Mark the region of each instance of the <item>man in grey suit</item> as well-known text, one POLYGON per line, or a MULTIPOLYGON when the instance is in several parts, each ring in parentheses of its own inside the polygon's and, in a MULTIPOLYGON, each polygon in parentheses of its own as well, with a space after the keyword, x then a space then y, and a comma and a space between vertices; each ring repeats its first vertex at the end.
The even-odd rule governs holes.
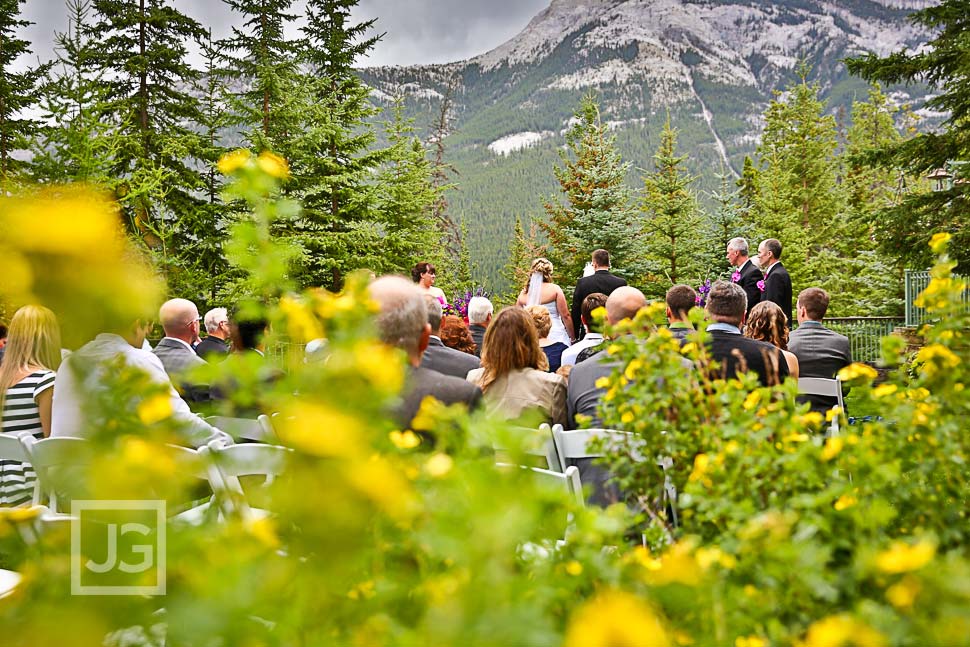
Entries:
POLYGON ((476 345, 476 356, 481 357, 484 340, 484 336, 488 325, 491 321, 494 310, 494 306, 487 298, 480 296, 475 296, 468 302, 468 312, 469 330, 473 340, 476 345))
POLYGON ((153 351, 183 398, 190 404, 204 402, 210 400, 210 388, 208 384, 203 384, 193 380, 188 374, 199 366, 206 366, 206 361, 197 355, 190 344, 199 337, 199 314, 196 305, 189 300, 176 298, 165 302, 160 308, 159 316, 165 335, 153 351))
POLYGON ((431 328, 431 332, 427 349, 424 351, 421 362, 421 366, 444 374, 464 379, 470 371, 480 367, 480 361, 476 356, 445 346, 440 337, 440 329, 442 317, 442 307, 438 299, 425 294, 425 299, 428 313, 427 320, 431 328))
MULTIPOLYGON (((788 348, 798 358, 801 377, 834 378, 840 369, 852 363, 850 344, 847 337, 829 329, 822 325, 830 299, 828 294, 820 288, 808 288, 799 293, 796 304, 796 314, 799 325, 789 336, 788 348)), ((820 396, 805 396, 812 406, 812 410, 823 412, 838 404, 836 399, 820 396)))
POLYGON ((424 397, 431 396, 446 404, 462 403, 470 409, 479 408, 482 400, 482 392, 478 387, 462 379, 446 375, 421 366, 422 356, 427 347, 431 332, 424 296, 412 282, 397 276, 385 276, 374 281, 368 288, 371 297, 378 305, 380 310, 376 322, 381 340, 386 344, 399 348, 407 354, 408 366, 401 400, 390 413, 402 428, 408 428, 424 397))

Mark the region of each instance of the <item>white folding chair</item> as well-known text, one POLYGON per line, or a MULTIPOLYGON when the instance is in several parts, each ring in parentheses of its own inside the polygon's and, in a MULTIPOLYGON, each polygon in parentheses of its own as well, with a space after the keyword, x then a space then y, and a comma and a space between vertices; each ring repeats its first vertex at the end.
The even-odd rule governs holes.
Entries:
POLYGON ((547 423, 543 423, 537 428, 513 426, 507 428, 505 438, 492 438, 492 446, 495 451, 507 457, 517 451, 529 456, 540 457, 544 459, 548 470, 562 472, 560 460, 557 456, 551 429, 547 423))
POLYGON ((276 476, 283 474, 288 460, 294 450, 276 445, 254 444, 223 445, 214 441, 208 446, 207 451, 214 467, 218 472, 220 481, 219 486, 222 490, 221 494, 230 508, 244 518, 251 518, 266 516, 267 512, 251 506, 239 478, 250 476, 261 476, 265 478, 264 485, 270 484, 276 476))
MULTIPOLYGON (((32 438, 29 432, 24 431, 17 433, 0 433, 0 461, 13 461, 23 464, 30 464, 30 459, 24 445, 25 442, 24 435, 32 438)), ((25 480, 25 490, 27 489, 25 480)), ((0 477, 4 476, 0 473, 0 477)))
MULTIPOLYGON (((560 490, 565 492, 567 501, 571 501, 579 508, 585 508, 585 500, 579 470, 576 466, 570 466, 564 473, 533 467, 502 463, 495 463, 499 469, 511 469, 528 470, 538 487, 548 489, 553 492, 560 490)), ((556 540, 555 545, 561 547, 572 530, 573 520, 571 511, 566 518, 564 538, 556 540)), ((536 551, 542 554, 547 554, 546 549, 530 543, 522 548, 528 547, 529 552, 536 551)))
POLYGON ((2 569, 0 569, 0 600, 12 594, 22 579, 21 575, 13 571, 2 569))
POLYGON ((840 416, 834 416, 830 425, 827 431, 827 436, 837 436, 840 431, 839 419, 845 410, 841 380, 837 377, 833 379, 806 377, 800 377, 798 380, 798 395, 806 395, 819 396, 836 399, 840 412, 840 416))
POLYGON ((73 493, 79 484, 84 482, 79 473, 93 460, 93 451, 90 442, 83 439, 63 437, 48 438, 36 440, 30 435, 21 436, 21 443, 37 476, 33 500, 33 505, 39 505, 46 499, 51 512, 58 514, 68 513, 59 509, 58 502, 59 493, 73 493))
POLYGON ((262 414, 255 419, 220 416, 209 416, 205 418, 208 423, 233 437, 236 441, 245 440, 269 444, 279 444, 279 440, 276 435, 268 415, 262 414))

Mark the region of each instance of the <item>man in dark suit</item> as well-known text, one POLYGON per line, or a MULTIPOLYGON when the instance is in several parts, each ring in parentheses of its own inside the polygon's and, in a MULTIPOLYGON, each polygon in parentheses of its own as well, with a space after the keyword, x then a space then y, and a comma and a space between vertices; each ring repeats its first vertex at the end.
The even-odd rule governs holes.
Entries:
POLYGON ((706 328, 711 336, 711 352, 713 359, 719 363, 718 377, 732 378, 745 371, 757 372, 761 385, 770 385, 782 382, 789 374, 787 362, 779 349, 768 343, 754 340, 743 336, 740 330, 746 318, 746 296, 743 289, 735 283, 724 281, 715 281, 708 295, 706 308, 708 316, 713 322, 706 328))
POLYGON ((602 293, 608 296, 617 288, 627 284, 625 280, 610 273, 610 256, 608 251, 604 249, 598 249, 592 253, 592 264, 594 272, 592 275, 579 279, 574 291, 571 309, 571 313, 574 330, 574 336, 577 341, 582 338, 581 313, 583 301, 589 294, 602 293))
POLYGON ((481 296, 477 296, 470 299, 468 305, 468 311, 469 330, 473 340, 476 345, 476 356, 481 357, 485 333, 490 322, 494 311, 494 305, 486 298, 481 296))
POLYGON ((193 370, 206 364, 205 360, 198 356, 191 346, 192 341, 199 336, 199 314, 196 305, 189 300, 176 298, 165 302, 160 308, 159 316, 165 335, 153 351, 158 358, 183 399, 191 405, 210 400, 210 385, 197 382, 188 374, 193 370))
POLYGON ((230 329, 227 308, 214 308, 207 312, 203 320, 208 335, 195 347, 196 354, 211 363, 220 362, 224 360, 229 353, 229 343, 230 329))
POLYGON ((380 310, 376 321, 381 340, 387 344, 401 349, 407 354, 408 364, 401 400, 390 413, 402 428, 408 427, 425 397, 431 396, 446 404, 462 403, 470 409, 479 408, 482 400, 482 392, 478 387, 464 380, 420 366, 423 354, 428 345, 431 333, 424 296, 411 281, 395 276, 386 276, 375 280, 369 287, 370 296, 378 305, 380 310))
POLYGON ((726 256, 729 263, 735 269, 732 275, 732 281, 739 284, 745 292, 747 299, 747 313, 750 313, 751 309, 762 300, 763 282, 759 287, 759 283, 765 278, 762 272, 749 257, 749 246, 745 238, 737 237, 730 240, 727 246, 726 256))
MULTIPOLYGON (((800 376, 833 379, 840 369, 852 363, 849 338, 829 329, 822 325, 822 321, 827 311, 830 296, 821 288, 809 288, 799 293, 796 305, 796 314, 799 325, 789 336, 788 349, 798 357, 800 376)), ((837 405, 837 399, 821 396, 804 396, 811 404, 813 410, 824 412, 837 405)))
POLYGON ((782 244, 776 239, 767 239, 760 244, 758 250, 758 261, 764 271, 764 284, 765 288, 761 301, 770 301, 776 303, 786 315, 789 328, 793 323, 792 312, 792 284, 790 276, 780 261, 782 254, 782 244))
POLYGON ((422 356, 421 366, 441 373, 463 379, 467 377, 468 372, 481 366, 480 360, 476 356, 445 346, 440 337, 440 329, 442 317, 442 308, 440 302, 434 297, 426 294, 425 299, 428 312, 427 320, 432 329, 428 345, 422 356))

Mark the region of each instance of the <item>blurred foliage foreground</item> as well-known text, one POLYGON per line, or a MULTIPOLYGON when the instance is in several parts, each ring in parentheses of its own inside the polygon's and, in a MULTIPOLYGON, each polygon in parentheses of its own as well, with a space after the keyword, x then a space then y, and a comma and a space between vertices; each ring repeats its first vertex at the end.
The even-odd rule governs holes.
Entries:
MULTIPOLYGON (((234 178, 228 198, 249 202, 251 216, 235 224, 230 250, 249 309, 265 307, 276 336, 299 342, 326 336, 326 360, 306 364, 301 354, 280 356, 286 375, 271 384, 241 378, 242 392, 278 416, 282 442, 294 449, 284 475, 264 489, 265 518, 209 517, 200 525, 169 523, 165 596, 71 596, 69 530, 55 524, 32 543, 22 539, 31 511, 0 511, 0 566, 24 574, 22 586, 0 602, 2 645, 558 645, 913 645, 970 643, 970 571, 967 518, 968 324, 942 234, 932 240, 939 260, 922 302, 937 323, 922 330, 927 345, 908 359, 894 339, 885 340, 883 361, 894 368, 888 381, 864 392, 885 421, 843 428, 843 435, 822 441, 822 418, 794 404, 794 383, 767 390, 747 381, 710 380, 681 368, 679 355, 704 362, 703 330, 683 350, 653 323, 663 307, 645 309, 609 346, 620 366, 606 383, 605 424, 635 432, 654 455, 671 457, 680 523, 675 527, 656 495, 664 477, 653 461, 633 462, 619 452, 608 460, 628 499, 607 509, 573 509, 564 494, 537 487, 526 471, 496 469, 490 446, 502 425, 442 407, 425 406, 413 426, 438 438, 434 448, 420 435, 395 428, 381 413, 402 387, 404 358, 375 344, 364 278, 350 281, 344 294, 288 291, 286 250, 277 249, 272 231, 299 209, 277 197, 282 165, 241 154, 220 167, 234 178)), ((9 306, 36 301, 55 309, 74 345, 114 322, 134 319, 155 308, 160 291, 124 243, 112 204, 93 196, 65 189, 3 200, 0 213, 0 250, 5 266, 2 292, 9 306)), ((185 500, 192 479, 162 450, 178 431, 150 388, 122 369, 112 376, 112 396, 96 402, 111 422, 96 435, 91 466, 72 486, 89 498, 185 500)), ((855 386, 872 383, 874 370, 854 364, 842 376, 855 386)))

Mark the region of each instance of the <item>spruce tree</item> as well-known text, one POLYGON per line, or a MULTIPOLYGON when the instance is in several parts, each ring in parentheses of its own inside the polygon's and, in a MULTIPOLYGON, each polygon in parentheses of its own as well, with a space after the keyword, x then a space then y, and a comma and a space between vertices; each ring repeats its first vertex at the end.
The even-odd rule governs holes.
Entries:
POLYGON ((701 239, 702 243, 699 249, 699 260, 703 261, 703 273, 697 277, 702 280, 724 276, 729 272, 725 256, 728 243, 732 238, 741 237, 747 239, 750 245, 756 245, 758 241, 752 239, 754 232, 752 225, 747 221, 741 198, 742 190, 737 188, 732 191, 732 180, 730 175, 722 171, 716 175, 720 184, 718 190, 711 192, 710 197, 713 207, 710 212, 702 215, 701 239))
POLYGON ((529 280, 531 264, 536 258, 547 255, 547 248, 538 242, 538 226, 534 220, 530 220, 530 230, 526 235, 520 218, 516 216, 513 234, 511 241, 509 258, 501 272, 501 276, 506 282, 506 289, 502 294, 501 301, 510 304, 514 304, 520 291, 525 287, 529 280))
POLYGON ((17 37, 17 30, 33 23, 19 19, 21 0, 0 0, 0 186, 6 187, 24 167, 25 163, 13 156, 15 152, 28 149, 32 137, 39 128, 39 122, 22 114, 40 101, 39 84, 50 64, 39 65, 17 73, 12 69, 16 60, 31 53, 29 42, 17 37))
POLYGON ((582 274, 590 253, 595 249, 604 248, 610 252, 615 274, 629 278, 636 276, 640 267, 636 254, 638 232, 631 191, 624 181, 630 165, 623 162, 615 144, 615 138, 602 121, 595 97, 590 94, 584 96, 575 115, 578 120, 566 134, 567 150, 559 152, 563 166, 554 168, 554 172, 565 198, 565 204, 551 198, 544 205, 548 220, 539 225, 548 238, 548 255, 555 267, 555 272, 564 290, 570 292, 582 274))
POLYGON ((890 84, 927 83, 935 93, 926 103, 926 108, 948 114, 939 132, 921 133, 910 139, 885 142, 866 157, 871 164, 888 169, 905 169, 912 174, 923 176, 936 169, 949 169, 954 181, 943 190, 910 194, 898 204, 886 207, 879 212, 880 239, 887 250, 911 267, 925 267, 930 261, 930 253, 926 243, 934 232, 947 231, 954 237, 949 249, 950 256, 966 269, 970 264, 970 170, 966 164, 955 163, 970 160, 970 65, 967 61, 970 50, 967 40, 970 0, 943 0, 938 4, 921 9, 910 15, 911 21, 929 29, 936 36, 924 47, 917 51, 899 51, 884 57, 870 54, 846 61, 849 71, 869 81, 890 84))
POLYGON ((683 165, 688 156, 677 156, 677 131, 672 128, 668 116, 661 133, 661 140, 654 157, 654 170, 644 177, 644 187, 641 207, 642 217, 641 225, 643 245, 647 258, 658 268, 646 288, 655 295, 663 295, 670 285, 702 278, 707 270, 698 263, 700 249, 703 245, 702 234, 702 222, 696 197, 691 188, 694 179, 683 165))

